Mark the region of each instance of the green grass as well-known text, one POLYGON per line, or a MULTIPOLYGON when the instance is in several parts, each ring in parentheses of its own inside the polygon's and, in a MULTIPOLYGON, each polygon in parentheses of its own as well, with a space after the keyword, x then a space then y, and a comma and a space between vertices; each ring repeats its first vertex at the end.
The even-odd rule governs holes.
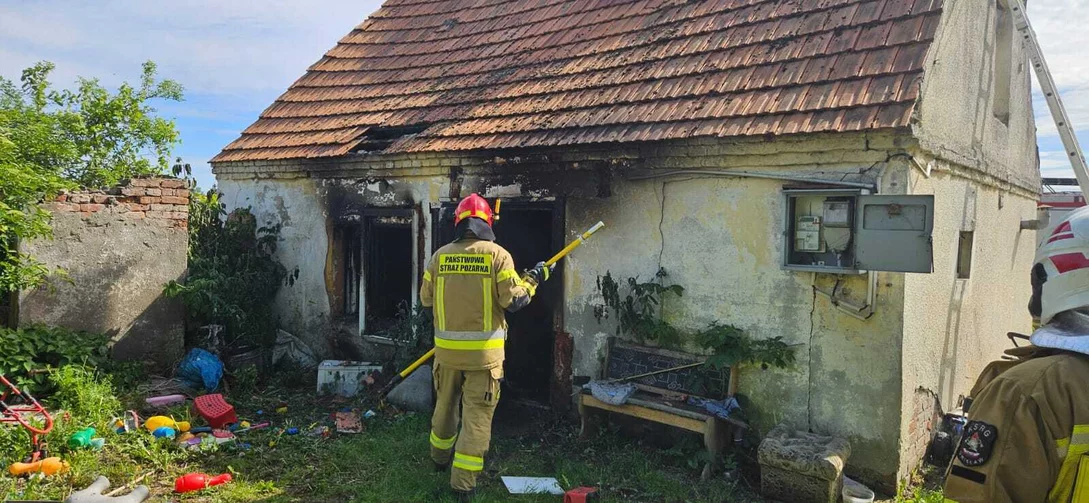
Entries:
MULTIPOLYGON (((242 418, 255 422, 270 419, 275 427, 240 435, 241 441, 252 445, 248 450, 228 447, 208 452, 182 451, 168 441, 156 441, 146 431, 120 435, 106 431, 107 447, 99 452, 68 452, 62 447, 68 433, 86 425, 77 421, 62 422, 48 440, 73 468, 68 474, 44 479, 17 479, 0 474, 0 499, 62 499, 72 490, 87 486, 98 475, 106 475, 116 488, 145 473, 154 472, 145 481, 156 497, 185 502, 406 502, 455 501, 449 490, 449 473, 433 473, 428 452, 429 417, 387 410, 365 422, 365 432, 355 435, 333 435, 329 438, 279 435, 280 428, 295 426, 305 431, 314 423, 331 425, 330 412, 346 406, 367 408, 366 403, 330 403, 316 400, 306 391, 272 387, 230 398, 242 418), (212 474, 232 471, 234 482, 197 493, 173 495, 173 479, 191 470, 212 474), (287 414, 256 417, 257 409, 272 410, 282 401, 291 405, 287 414)), ((558 496, 509 496, 499 476, 555 476, 565 489, 585 485, 601 487, 606 501, 686 502, 711 501, 760 501, 740 484, 718 477, 701 484, 698 469, 689 465, 695 451, 686 448, 665 450, 639 444, 638 438, 609 432, 586 442, 577 442, 575 422, 544 418, 518 427, 516 432, 495 435, 475 501, 558 501, 558 496)), ((0 454, 5 464, 22 455, 6 447, 26 441, 17 430, 0 428, 0 454)), ((93 402, 109 403, 99 389, 94 392, 68 390, 69 394, 93 402)), ((89 410, 84 416, 103 416, 101 411, 89 410)), ((301 382, 288 375, 284 381, 301 382)), ((178 419, 184 410, 175 410, 178 419)))

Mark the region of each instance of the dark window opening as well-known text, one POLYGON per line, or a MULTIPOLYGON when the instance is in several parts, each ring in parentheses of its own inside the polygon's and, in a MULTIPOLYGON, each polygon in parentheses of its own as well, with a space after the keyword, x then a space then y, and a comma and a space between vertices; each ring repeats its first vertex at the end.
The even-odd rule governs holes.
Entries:
POLYGON ((365 311, 364 333, 378 336, 395 324, 401 307, 414 305, 412 294, 413 280, 413 245, 412 219, 409 212, 408 216, 373 216, 364 218, 363 240, 364 244, 363 263, 365 311))
POLYGON ((959 235, 958 255, 956 269, 956 274, 958 279, 966 279, 970 278, 974 237, 974 232, 970 231, 962 231, 959 235))
POLYGON ((996 0, 995 4, 996 8, 994 27, 995 47, 993 53, 993 115, 1002 122, 1008 125, 1010 116, 1011 85, 1012 78, 1013 48, 1013 28, 1011 16, 1005 0, 996 0))

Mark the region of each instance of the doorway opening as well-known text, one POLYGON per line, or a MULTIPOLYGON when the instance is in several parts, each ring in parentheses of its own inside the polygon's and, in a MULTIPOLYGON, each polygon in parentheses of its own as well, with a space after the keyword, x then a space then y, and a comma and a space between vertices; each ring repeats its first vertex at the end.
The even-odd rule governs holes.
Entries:
MULTIPOLYGON (((519 312, 506 314, 508 333, 505 349, 506 357, 501 406, 519 402, 548 406, 551 402, 551 389, 563 389, 555 385, 554 360, 557 329, 562 326, 563 288, 562 268, 557 268, 551 279, 539 287, 533 301, 519 312)), ((497 243, 510 252, 519 273, 533 267, 536 263, 547 260, 563 247, 563 205, 558 202, 524 202, 504 199, 500 217, 494 227, 497 243)), ((453 212, 456 203, 445 203, 433 213, 435 250, 453 240, 453 212)), ((505 415, 500 410, 497 417, 505 415)))

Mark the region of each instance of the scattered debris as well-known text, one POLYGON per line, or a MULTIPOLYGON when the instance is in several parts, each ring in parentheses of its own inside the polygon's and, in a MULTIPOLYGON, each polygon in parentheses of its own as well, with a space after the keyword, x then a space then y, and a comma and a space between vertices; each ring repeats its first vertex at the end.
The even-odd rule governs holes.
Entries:
POLYGON ((30 463, 12 463, 9 467, 9 473, 15 477, 36 473, 40 473, 46 476, 50 476, 68 471, 69 465, 58 457, 50 457, 42 460, 30 463))
POLYGON ((91 448, 97 450, 102 448, 105 443, 104 438, 95 438, 96 429, 92 427, 87 427, 71 435, 68 442, 68 446, 73 449, 80 449, 91 448))
POLYGON ((732 397, 718 401, 696 397, 693 396, 688 398, 688 404, 701 407, 715 416, 722 419, 726 419, 735 411, 740 410, 740 406, 735 397, 732 397))
POLYGON ((591 381, 588 386, 593 397, 607 404, 617 406, 625 404, 637 389, 635 385, 630 383, 621 383, 602 381, 591 381))
POLYGON ((564 495, 565 493, 555 477, 513 477, 503 476, 501 478, 509 493, 514 494, 543 494, 564 495))
POLYGON ((162 426, 153 430, 152 433, 155 438, 161 438, 174 439, 176 435, 176 431, 172 428, 167 426, 162 426))
POLYGON ((145 401, 149 406, 156 407, 166 407, 184 403, 186 399, 186 396, 182 394, 173 394, 169 395, 150 397, 146 398, 145 401))
POLYGON ((356 396, 363 387, 374 385, 374 379, 372 374, 381 372, 382 366, 366 362, 342 360, 325 360, 318 366, 317 379, 317 393, 322 395, 331 394, 341 397, 349 397, 356 396))
POLYGON ((194 348, 188 353, 179 366, 177 377, 194 388, 203 388, 210 391, 217 389, 223 374, 224 364, 218 357, 211 353, 199 348, 194 348))
POLYGON ((344 411, 339 411, 335 413, 336 431, 339 433, 354 434, 361 433, 363 429, 361 415, 358 409, 344 411))
POLYGON ((202 490, 214 486, 227 483, 232 480, 232 476, 229 472, 214 477, 201 473, 189 473, 176 479, 175 484, 175 492, 180 493, 184 493, 202 490))
POLYGON ((875 493, 866 486, 848 477, 843 476, 842 499, 844 503, 872 503, 875 498, 875 493))
POLYGON ((579 487, 567 491, 564 495, 564 503, 591 503, 599 500, 598 488, 594 487, 579 487))
POLYGON ((144 424, 145 428, 149 431, 153 432, 162 427, 168 427, 177 431, 185 432, 190 430, 190 423, 183 421, 179 422, 170 417, 164 416, 154 416, 147 419, 144 424))
POLYGON ((207 421, 210 426, 214 428, 222 428, 226 425, 239 422, 234 407, 226 402, 222 394, 211 394, 197 397, 194 400, 193 408, 196 413, 207 421))
POLYGON ((243 433, 255 430, 267 428, 272 424, 269 422, 263 422, 254 425, 236 430, 235 433, 243 433))
POLYGON ((141 424, 140 417, 135 411, 129 410, 120 418, 115 418, 113 422, 115 430, 119 434, 137 430, 140 428, 141 424))
POLYGON ((121 497, 113 497, 131 485, 137 484, 154 472, 148 472, 131 482, 103 495, 102 491, 109 489, 110 483, 107 478, 100 476, 89 486, 85 489, 72 493, 64 503, 139 503, 144 501, 148 498, 150 490, 147 486, 141 485, 132 490, 128 495, 121 497))
POLYGON ((285 359, 303 368, 309 369, 317 366, 318 360, 311 349, 300 339, 293 335, 283 330, 277 330, 277 337, 272 357, 272 361, 273 365, 278 364, 281 360, 285 359))

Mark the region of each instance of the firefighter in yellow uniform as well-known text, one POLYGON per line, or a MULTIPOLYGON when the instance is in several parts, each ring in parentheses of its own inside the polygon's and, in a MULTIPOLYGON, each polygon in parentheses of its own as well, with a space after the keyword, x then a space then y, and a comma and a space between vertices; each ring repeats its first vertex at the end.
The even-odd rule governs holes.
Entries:
POLYGON ((973 399, 968 411, 968 419, 945 486, 945 500, 960 503, 989 502, 1062 502, 1089 503, 1089 208, 1082 208, 1072 213, 1045 238, 1037 251, 1031 277, 1033 292, 1028 309, 1043 324, 1030 338, 1031 346, 1006 351, 1016 360, 994 362, 985 369, 971 392, 973 399))
POLYGON ((460 202, 455 212, 455 241, 438 249, 431 258, 425 273, 420 295, 422 304, 432 309, 435 329, 435 357, 433 379, 437 399, 430 436, 431 456, 437 470, 442 471, 452 464, 451 485, 464 501, 472 497, 478 474, 484 469, 484 456, 489 448, 492 418, 500 395, 500 381, 503 376, 504 347, 507 326, 504 311, 514 312, 528 305, 538 284, 549 277, 551 269, 540 263, 522 277, 516 272, 511 254, 496 243, 492 227, 494 216, 488 203, 476 193, 460 202))

